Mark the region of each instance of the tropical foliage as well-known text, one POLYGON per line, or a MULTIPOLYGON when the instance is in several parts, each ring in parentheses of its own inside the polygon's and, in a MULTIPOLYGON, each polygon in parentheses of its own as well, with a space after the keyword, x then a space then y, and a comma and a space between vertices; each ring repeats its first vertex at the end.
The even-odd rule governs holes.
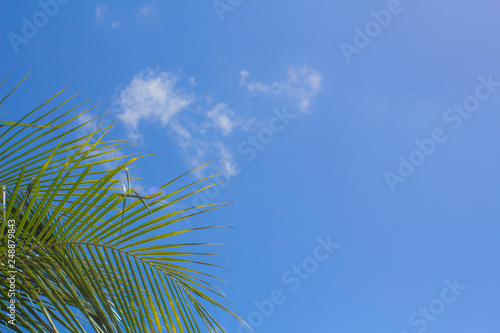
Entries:
MULTIPOLYGON (((200 267, 215 266, 204 251, 210 243, 188 243, 175 241, 178 236, 214 226, 187 227, 180 220, 225 206, 225 204, 211 204, 183 209, 174 209, 179 202, 214 184, 204 185, 209 177, 181 186, 176 185, 182 176, 163 184, 160 192, 144 197, 130 186, 129 166, 142 156, 116 154, 130 143, 103 139, 110 126, 98 126, 90 133, 81 137, 75 136, 95 119, 81 123, 76 120, 89 109, 80 110, 84 103, 69 107, 76 95, 57 103, 63 89, 16 122, 0 121, 0 184, 2 188, 2 215, 0 250, 0 269, 2 310, 0 314, 0 328, 20 332, 202 332, 218 332, 223 331, 206 307, 220 308, 238 318, 222 304, 227 301, 224 295, 214 284, 216 278, 200 267), (7 310, 11 297, 8 280, 14 274, 16 293, 15 327, 8 323, 11 319, 7 310)), ((13 96, 23 79, 0 100, 0 105, 13 96)), ((4 88, 7 77, 0 83, 0 90, 4 88)))

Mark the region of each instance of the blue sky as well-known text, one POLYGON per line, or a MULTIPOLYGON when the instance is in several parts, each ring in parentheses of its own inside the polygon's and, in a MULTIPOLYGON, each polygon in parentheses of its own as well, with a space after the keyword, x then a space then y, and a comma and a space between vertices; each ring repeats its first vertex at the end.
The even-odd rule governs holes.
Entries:
MULTIPOLYGON (((198 165, 218 158, 218 162, 195 176, 227 170, 229 183, 196 200, 209 202, 232 201, 236 205, 189 221, 193 225, 210 223, 231 225, 238 230, 220 229, 197 236, 231 244, 220 250, 228 259, 219 261, 231 270, 218 273, 233 285, 223 289, 239 308, 232 308, 258 332, 498 332, 500 303, 498 256, 500 249, 500 191, 498 129, 500 122, 500 26, 498 1, 480 0, 473 2, 408 0, 400 1, 228 1, 59 1, 56 7, 33 1, 7 1, 0 3, 0 72, 4 75, 17 65, 12 83, 34 70, 2 118, 15 119, 70 83, 68 95, 82 90, 81 100, 92 97, 91 103, 100 103, 91 113, 95 115, 109 111, 105 121, 121 120, 110 136, 137 141, 132 151, 165 153, 146 160, 134 172, 143 179, 135 185, 146 191, 198 165)), ((233 319, 215 311, 228 332, 244 332, 233 319)))

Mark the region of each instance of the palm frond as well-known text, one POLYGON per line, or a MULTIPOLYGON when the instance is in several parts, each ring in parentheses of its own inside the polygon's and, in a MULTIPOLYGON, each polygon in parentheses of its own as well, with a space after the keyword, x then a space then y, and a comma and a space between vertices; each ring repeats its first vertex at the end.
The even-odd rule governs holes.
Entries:
MULTIPOLYGON (((162 186, 162 191, 149 196, 143 196, 131 186, 130 168, 134 162, 146 156, 124 155, 115 156, 129 143, 122 141, 107 141, 103 138, 112 126, 98 126, 93 132, 80 138, 73 138, 88 122, 78 123, 76 119, 92 108, 77 112, 85 103, 69 106, 75 95, 49 109, 49 105, 65 90, 61 90, 16 122, 0 121, 0 183, 3 197, 0 248, 0 279, 5 282, 11 271, 6 264, 8 257, 8 220, 15 220, 17 301, 16 326, 9 325, 5 305, 0 313, 0 327, 19 332, 59 332, 64 329, 73 332, 202 332, 202 325, 211 332, 224 331, 207 309, 213 307, 222 309, 240 321, 242 320, 222 304, 229 301, 215 283, 219 278, 193 267, 219 267, 208 258, 217 258, 217 254, 194 249, 221 244, 212 242, 200 243, 175 242, 176 236, 218 226, 203 226, 187 228, 178 223, 187 218, 226 206, 227 202, 172 210, 177 203, 216 184, 203 185, 209 177, 178 187, 174 185, 190 172, 180 176, 162 186), (109 162, 120 163, 115 167, 109 167, 109 162), (28 119, 38 113, 42 113, 32 121, 28 119)), ((11 299, 2 287, 0 298, 4 305, 11 299)), ((15 92, 20 82, 0 101, 0 105, 15 92)))

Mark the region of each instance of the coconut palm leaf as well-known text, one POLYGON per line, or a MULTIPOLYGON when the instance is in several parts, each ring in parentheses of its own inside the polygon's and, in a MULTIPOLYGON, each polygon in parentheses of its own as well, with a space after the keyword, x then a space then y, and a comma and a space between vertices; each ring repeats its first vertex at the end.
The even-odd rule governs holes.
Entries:
MULTIPOLYGON (((195 249, 220 244, 178 242, 175 237, 218 226, 201 226, 188 228, 179 222, 196 215, 224 207, 227 203, 211 204, 175 210, 176 204, 216 184, 205 185, 211 176, 183 186, 174 185, 193 170, 163 185, 160 192, 143 197, 131 185, 130 169, 133 163, 144 156, 116 154, 129 144, 123 141, 107 141, 103 138, 112 126, 99 126, 89 134, 75 139, 77 133, 95 119, 80 124, 77 119, 91 108, 80 111, 84 103, 68 107, 75 95, 49 109, 49 104, 65 90, 62 90, 23 117, 17 122, 0 121, 0 182, 2 194, 1 210, 3 217, 0 229, 0 280, 5 281, 14 274, 16 283, 16 326, 11 325, 6 306, 11 298, 6 287, 1 289, 0 296, 3 306, 0 315, 0 328, 19 332, 179 332, 224 331, 206 308, 218 308, 241 320, 223 304, 229 302, 215 283, 220 279, 197 267, 217 267, 210 258, 216 258, 216 254, 195 249)), ((0 105, 15 92, 20 83, 1 100, 0 105)), ((0 90, 6 81, 0 82, 0 90)))

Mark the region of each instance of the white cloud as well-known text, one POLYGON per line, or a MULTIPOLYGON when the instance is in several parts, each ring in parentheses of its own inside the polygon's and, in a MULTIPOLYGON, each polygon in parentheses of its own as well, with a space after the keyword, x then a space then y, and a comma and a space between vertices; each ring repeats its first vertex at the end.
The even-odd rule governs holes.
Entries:
POLYGON ((120 27, 121 23, 113 19, 110 24, 109 21, 109 12, 107 3, 102 3, 97 6, 94 11, 95 15, 95 25, 102 25, 106 24, 107 25, 109 22, 109 25, 112 29, 116 29, 120 27))
POLYGON ((79 125, 83 125, 78 131, 81 136, 83 136, 87 134, 95 131, 97 127, 95 121, 91 121, 91 119, 93 119, 92 115, 88 112, 86 112, 78 117, 77 120, 79 125))
POLYGON ((138 130, 139 121, 159 122, 163 127, 167 125, 170 119, 189 106, 194 101, 194 95, 176 87, 178 79, 174 74, 163 72, 156 72, 152 70, 143 70, 135 76, 127 87, 120 91, 116 104, 120 108, 120 112, 118 116, 124 123, 128 131, 129 137, 136 140, 140 139, 142 136, 138 130))
POLYGON ((284 84, 280 82, 276 82, 276 81, 269 85, 259 82, 255 81, 251 83, 247 83, 247 79, 250 75, 248 71, 242 70, 240 73, 240 86, 246 86, 249 91, 256 91, 274 94, 278 94, 282 93, 285 88, 284 84))
POLYGON ((106 3, 105 3, 98 5, 95 9, 96 24, 98 24, 102 22, 105 18, 105 13, 107 12, 107 8, 108 8, 106 3))
MULTIPOLYGON (((183 83, 177 75, 159 70, 147 69, 136 74, 129 85, 119 91, 116 99, 117 117, 123 121, 130 140, 141 140, 143 136, 139 128, 141 124, 146 123, 158 125, 166 129, 166 134, 171 136, 182 154, 188 166, 193 168, 217 158, 225 171, 233 174, 236 170, 233 155, 228 145, 229 135, 234 133, 236 129, 247 130, 255 120, 236 112, 223 102, 214 102, 214 98, 210 95, 197 96, 191 91, 196 85, 194 78, 190 77, 183 83)), ((307 67, 300 70, 293 68, 289 70, 286 80, 267 84, 256 81, 249 81, 249 73, 242 70, 240 86, 246 87, 249 91, 283 96, 294 99, 301 111, 306 112, 310 109, 313 100, 321 89, 321 75, 316 71, 307 67)), ((205 169, 200 172, 209 172, 205 169)))
POLYGON ((223 134, 226 135, 230 134, 235 126, 239 125, 242 121, 236 117, 235 113, 224 103, 218 103, 217 105, 207 112, 207 117, 211 119, 213 126, 217 127, 217 128, 221 129, 223 134))
POLYGON ((119 91, 115 103, 117 110, 117 117, 122 120, 130 140, 138 141, 142 140, 143 135, 139 128, 142 123, 155 123, 166 129, 168 134, 172 135, 188 166, 193 168, 212 160, 219 159, 225 169, 229 171, 234 170, 232 153, 221 138, 227 136, 241 123, 241 119, 224 103, 213 104, 211 99, 196 98, 195 94, 180 86, 179 77, 174 74, 157 70, 148 69, 138 73, 126 87, 119 91))
POLYGON ((208 161, 202 161, 208 151, 209 144, 208 140, 204 140, 197 135, 196 131, 192 131, 197 127, 195 126, 189 126, 195 128, 189 128, 176 120, 172 122, 170 127, 176 138, 178 144, 187 162, 190 167, 195 167, 200 165, 208 161))
POLYGON ((293 67, 289 68, 287 74, 287 78, 283 81, 275 81, 270 84, 263 83, 255 80, 249 82, 249 72, 245 70, 240 71, 240 86, 245 87, 252 92, 258 92, 276 95, 284 95, 295 100, 300 110, 304 113, 310 111, 312 102, 322 88, 322 77, 319 72, 309 67, 306 66, 299 70, 293 67))
MULTIPOLYGON (((197 124, 190 122, 182 125, 177 119, 170 123, 170 130, 174 135, 179 148, 183 155, 187 165, 191 168, 195 168, 205 163, 218 159, 220 163, 218 170, 213 172, 220 172, 220 166, 222 170, 229 173, 235 173, 236 169, 233 156, 229 148, 226 144, 216 137, 215 138, 208 135, 203 131, 199 129, 206 124, 197 124)), ((206 169, 200 169, 195 173, 199 176, 203 176, 206 169)))
POLYGON ((189 84, 193 87, 194 87, 198 84, 197 83, 194 78, 195 77, 190 77, 188 80, 189 84))
POLYGON ((228 173, 231 175, 236 173, 236 165, 235 165, 233 156, 229 149, 221 142, 217 142, 213 145, 218 149, 221 156, 221 161, 223 164, 223 169, 228 173))
POLYGON ((143 4, 139 13, 140 16, 144 16, 149 14, 150 12, 154 10, 154 5, 152 4, 143 4))

